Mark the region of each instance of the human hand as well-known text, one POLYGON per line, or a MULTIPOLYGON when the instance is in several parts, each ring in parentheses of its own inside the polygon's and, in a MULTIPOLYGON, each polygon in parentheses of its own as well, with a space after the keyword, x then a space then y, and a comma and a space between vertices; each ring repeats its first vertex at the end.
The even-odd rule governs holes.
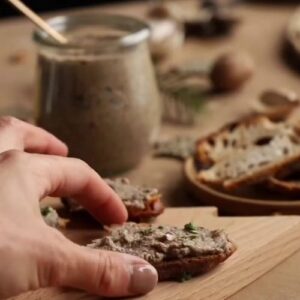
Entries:
POLYGON ((40 213, 39 201, 46 196, 69 196, 75 199, 88 210, 100 221, 107 224, 116 223, 123 223, 127 218, 127 212, 120 199, 105 183, 98 174, 85 163, 77 159, 65 157, 68 151, 66 146, 52 135, 41 129, 10 117, 2 117, 0 121, 0 255, 0 298, 10 297, 27 291, 50 286, 65 286, 83 289, 91 293, 108 297, 127 296, 148 293, 157 283, 157 272, 153 267, 143 260, 133 256, 91 249, 77 245, 67 239, 57 230, 46 225, 40 213))

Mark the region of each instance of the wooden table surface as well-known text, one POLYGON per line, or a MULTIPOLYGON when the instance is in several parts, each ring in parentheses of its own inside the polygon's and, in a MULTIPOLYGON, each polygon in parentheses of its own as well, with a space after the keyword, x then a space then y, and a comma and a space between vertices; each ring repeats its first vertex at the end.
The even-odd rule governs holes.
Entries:
MULTIPOLYGON (((202 115, 198 125, 192 128, 176 125, 164 124, 161 133, 162 137, 167 137, 175 134, 200 135, 210 131, 248 111, 252 102, 263 89, 271 87, 285 87, 293 89, 300 94, 300 76, 287 66, 281 56, 282 37, 286 23, 295 9, 295 5, 245 4, 238 9, 243 20, 231 37, 218 39, 204 40, 189 40, 183 50, 175 54, 169 61, 173 62, 204 61, 211 60, 219 54, 228 49, 239 49, 249 52, 254 58, 256 65, 256 72, 254 77, 241 91, 225 95, 213 96, 204 115, 202 115)), ((34 115, 34 46, 31 40, 32 25, 22 18, 5 20, 0 21, 0 115, 9 114, 28 119, 34 115)), ((135 183, 156 186, 162 191, 166 203, 170 206, 186 206, 197 205, 197 201, 186 194, 183 184, 182 166, 180 162, 164 159, 155 159, 148 157, 138 168, 125 174, 135 183)), ((299 299, 300 291, 299 267, 300 263, 300 251, 231 298, 235 300, 241 299, 250 300, 270 299, 275 300, 292 299, 299 299)), ((144 4, 134 4, 92 8, 94 10, 119 12, 134 15, 144 12, 144 4)))

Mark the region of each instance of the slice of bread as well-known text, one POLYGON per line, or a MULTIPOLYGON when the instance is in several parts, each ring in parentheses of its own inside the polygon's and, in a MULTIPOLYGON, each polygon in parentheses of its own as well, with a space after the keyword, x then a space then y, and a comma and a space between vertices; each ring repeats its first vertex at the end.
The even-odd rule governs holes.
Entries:
MULTIPOLYGON (((136 186, 131 184, 127 178, 117 178, 115 179, 105 179, 105 181, 119 196, 123 202, 128 212, 128 216, 130 220, 138 221, 148 219, 157 216, 163 212, 164 206, 161 200, 161 196, 159 192, 156 188, 151 188, 136 186)), ((86 211, 74 199, 64 198, 63 201, 64 205, 68 208, 70 212, 79 212, 86 211)))
POLYGON ((220 186, 226 189, 233 189, 257 182, 262 180, 288 165, 300 159, 300 139, 297 129, 288 124, 284 123, 275 123, 263 116, 256 116, 225 127, 218 132, 206 138, 199 141, 197 147, 196 160, 199 170, 197 177, 201 181, 213 185, 220 186))
POLYGON ((228 238, 224 232, 220 230, 209 230, 202 227, 195 226, 191 223, 187 224, 182 228, 171 226, 162 226, 150 224, 146 224, 126 223, 126 225, 107 228, 100 239, 95 240, 87 247, 130 254, 138 256, 152 264, 157 269, 160 281, 177 279, 182 279, 209 271, 232 255, 237 248, 228 238))
POLYGON ((196 159, 199 164, 204 166, 208 164, 212 164, 221 160, 229 154, 238 149, 245 149, 252 145, 263 143, 265 137, 272 137, 278 130, 280 126, 285 132, 285 125, 281 124, 279 127, 264 116, 259 115, 247 118, 228 124, 216 132, 199 140, 196 147, 196 159))

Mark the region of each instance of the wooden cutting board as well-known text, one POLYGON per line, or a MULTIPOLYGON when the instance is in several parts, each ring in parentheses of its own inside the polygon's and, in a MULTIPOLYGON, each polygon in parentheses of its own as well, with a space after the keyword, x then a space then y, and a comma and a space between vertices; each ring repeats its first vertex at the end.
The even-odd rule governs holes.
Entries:
MULTIPOLYGON (((258 278, 295 252, 300 248, 300 217, 294 216, 250 217, 217 217, 216 208, 168 208, 162 216, 157 219, 157 223, 181 226, 188 222, 190 222, 213 229, 222 228, 226 230, 231 238, 238 246, 238 250, 226 262, 209 273, 195 278, 184 283, 170 282, 159 283, 153 292, 146 296, 135 298, 137 299, 154 300, 158 299, 163 300, 182 300, 186 299, 195 300, 208 299, 212 300, 225 299, 229 297, 258 278)), ((41 299, 45 300, 80 299, 99 300, 99 297, 88 295, 82 292, 66 289, 58 289, 50 288, 28 293, 11 299, 20 300, 36 300, 41 299)), ((74 229, 65 231, 68 237, 81 243, 92 238, 97 236, 97 230, 93 229, 74 229)))

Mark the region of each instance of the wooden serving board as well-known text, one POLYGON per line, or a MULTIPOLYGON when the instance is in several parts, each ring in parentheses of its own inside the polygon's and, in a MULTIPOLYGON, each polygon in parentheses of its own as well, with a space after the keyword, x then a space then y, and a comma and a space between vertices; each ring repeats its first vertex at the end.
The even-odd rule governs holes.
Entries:
MULTIPOLYGON (((157 219, 157 223, 181 226, 188 222, 190 222, 213 229, 224 228, 227 232, 232 240, 237 244, 238 250, 226 262, 207 274, 195 278, 183 283, 171 282, 159 283, 155 290, 143 297, 135 298, 142 300, 180 300, 188 299, 193 300, 209 299, 214 300, 228 298, 258 278, 295 252, 300 248, 300 217, 294 216, 250 217, 216 217, 216 209, 212 208, 168 208, 162 216, 157 219)), ((99 300, 100 298, 77 291, 66 289, 59 289, 51 288, 28 293, 11 299, 18 300, 36 300, 41 299, 45 300, 80 299, 99 300)), ((77 230, 74 229, 67 232, 69 237, 81 242, 86 239, 96 237, 97 231, 93 229, 77 230)))

